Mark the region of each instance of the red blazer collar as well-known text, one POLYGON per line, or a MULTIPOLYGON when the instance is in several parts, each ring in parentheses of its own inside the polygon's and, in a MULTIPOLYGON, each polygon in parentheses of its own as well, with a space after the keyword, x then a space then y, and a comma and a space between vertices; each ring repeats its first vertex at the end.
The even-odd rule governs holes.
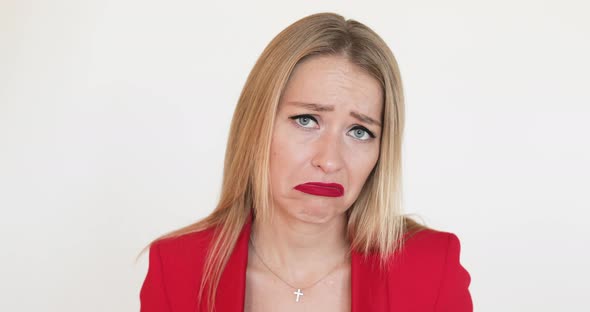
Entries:
MULTIPOLYGON (((388 281, 387 274, 380 270, 378 265, 378 258, 373 255, 366 257, 359 253, 353 250, 351 254, 351 312, 372 311, 386 311, 389 306, 388 298, 387 294, 388 290, 388 281)), ((248 254, 248 243, 250 235, 252 220, 252 215, 250 214, 241 232, 233 252, 220 279, 217 291, 216 307, 217 311, 238 312, 244 311, 246 279, 246 274, 248 254)))

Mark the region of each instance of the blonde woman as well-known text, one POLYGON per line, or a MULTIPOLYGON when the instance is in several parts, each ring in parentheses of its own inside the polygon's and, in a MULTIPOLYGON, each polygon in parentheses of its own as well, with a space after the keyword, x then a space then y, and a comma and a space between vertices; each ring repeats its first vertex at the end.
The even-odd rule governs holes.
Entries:
POLYGON ((473 311, 469 290, 470 276, 460 263, 460 243, 455 234, 425 228, 402 214, 401 206, 401 147, 404 122, 404 102, 399 69, 392 53, 383 40, 365 25, 329 12, 305 17, 286 28, 271 41, 251 71, 238 102, 232 122, 226 153, 221 197, 215 210, 201 221, 163 236, 151 243, 148 272, 140 293, 141 311, 257 311, 451 311, 456 312, 473 311))

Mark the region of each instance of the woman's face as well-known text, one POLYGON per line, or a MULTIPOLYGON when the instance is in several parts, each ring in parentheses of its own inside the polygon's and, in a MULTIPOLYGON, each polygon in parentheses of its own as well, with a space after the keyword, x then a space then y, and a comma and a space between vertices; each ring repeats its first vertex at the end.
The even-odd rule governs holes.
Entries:
POLYGON ((368 176, 374 167, 379 157, 383 97, 381 87, 378 81, 342 56, 314 56, 297 65, 292 73, 278 107, 272 138, 270 167, 273 209, 281 215, 311 223, 325 223, 344 213, 357 198, 368 176), (336 184, 316 186, 313 182, 341 184, 343 191, 343 195, 336 184))

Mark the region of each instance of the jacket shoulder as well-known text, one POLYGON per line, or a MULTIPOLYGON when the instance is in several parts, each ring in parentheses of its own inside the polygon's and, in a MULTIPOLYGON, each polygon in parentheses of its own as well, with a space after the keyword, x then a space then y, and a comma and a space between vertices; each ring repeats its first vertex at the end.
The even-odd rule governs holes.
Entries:
MULTIPOLYGON (((179 236, 160 239, 150 245, 150 257, 152 254, 157 255, 159 273, 159 282, 167 295, 167 300, 170 304, 171 310, 176 310, 182 307, 189 307, 195 304, 195 294, 200 288, 200 284, 202 279, 204 266, 210 244, 213 238, 214 229, 207 229, 196 232, 193 232, 179 236)), ((155 263, 150 262, 150 268, 155 267, 155 263)))
POLYGON ((471 311, 471 299, 468 289, 471 279, 469 274, 460 261, 460 241, 456 234, 432 229, 423 229, 408 236, 399 253, 393 259, 392 279, 401 281, 400 286, 409 298, 414 296, 417 301, 420 297, 423 302, 429 302, 429 306, 443 307, 442 311, 471 311), (446 310, 450 306, 457 309, 446 310))
POLYGON ((163 257, 169 256, 182 257, 182 255, 193 254, 196 252, 201 251, 208 248, 213 238, 214 228, 210 228, 192 232, 178 236, 160 239, 152 244, 156 245, 163 257))
POLYGON ((213 239, 214 230, 210 228, 181 235, 180 236, 164 238, 154 242, 150 248, 157 249, 160 256, 162 268, 164 275, 174 279, 174 282, 178 282, 178 279, 187 278, 190 272, 191 278, 201 274, 210 244, 213 239))
POLYGON ((449 240, 458 238, 454 233, 451 233, 427 228, 408 234, 405 240, 400 251, 407 256, 422 258, 440 257, 445 255, 448 246, 449 240))

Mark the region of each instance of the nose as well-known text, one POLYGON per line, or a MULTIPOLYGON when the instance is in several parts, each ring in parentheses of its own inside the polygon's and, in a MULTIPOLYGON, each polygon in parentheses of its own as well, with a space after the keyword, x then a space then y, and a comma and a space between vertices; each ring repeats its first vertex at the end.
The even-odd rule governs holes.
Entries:
POLYGON ((340 137, 335 134, 328 133, 324 133, 320 139, 315 142, 315 153, 312 159, 312 164, 314 167, 318 167, 328 174, 340 170, 344 164, 343 154, 344 156, 343 144, 340 137))

